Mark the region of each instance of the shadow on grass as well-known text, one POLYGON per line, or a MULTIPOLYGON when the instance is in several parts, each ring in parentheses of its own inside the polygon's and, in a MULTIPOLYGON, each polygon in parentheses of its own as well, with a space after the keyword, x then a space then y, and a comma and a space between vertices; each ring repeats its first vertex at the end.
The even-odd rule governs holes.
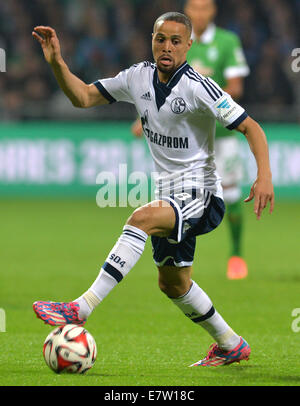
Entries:
POLYGON ((300 386, 300 371, 298 375, 292 375, 276 374, 271 371, 266 371, 259 365, 245 365, 241 366, 239 365, 231 366, 229 365, 216 369, 216 374, 221 374, 225 377, 224 371, 227 377, 235 378, 241 380, 241 384, 245 385, 244 381, 247 380, 249 385, 255 384, 257 386, 269 384, 275 385, 285 385, 290 384, 291 386, 295 385, 300 386))

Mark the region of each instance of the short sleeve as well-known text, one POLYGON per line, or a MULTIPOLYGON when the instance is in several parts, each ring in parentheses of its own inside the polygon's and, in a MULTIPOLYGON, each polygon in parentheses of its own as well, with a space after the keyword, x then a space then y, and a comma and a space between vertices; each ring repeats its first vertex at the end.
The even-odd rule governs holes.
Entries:
POLYGON ((112 78, 101 79, 93 83, 98 89, 103 96, 110 102, 108 103, 113 103, 119 101, 134 103, 130 90, 130 82, 132 78, 134 70, 134 66, 130 68, 122 71, 119 74, 112 78))
POLYGON ((244 108, 234 101, 229 94, 223 92, 223 96, 219 99, 213 104, 209 106, 210 110, 215 117, 222 126, 230 130, 234 129, 243 121, 247 118, 248 114, 245 112, 244 108))
POLYGON ((245 112, 244 108, 234 101, 230 95, 222 90, 211 78, 205 78, 199 82, 194 92, 195 101, 199 109, 214 117, 222 126, 230 130, 234 129, 249 115, 245 112))
POLYGON ((237 36, 232 34, 228 39, 226 43, 226 51, 225 53, 226 57, 224 61, 224 69, 223 73, 225 78, 228 79, 235 77, 244 77, 249 76, 250 70, 247 64, 240 40, 237 36))

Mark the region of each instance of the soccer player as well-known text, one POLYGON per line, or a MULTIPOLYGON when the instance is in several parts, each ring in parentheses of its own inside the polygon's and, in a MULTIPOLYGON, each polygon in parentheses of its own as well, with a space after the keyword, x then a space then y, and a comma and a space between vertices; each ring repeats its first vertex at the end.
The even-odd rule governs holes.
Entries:
MULTIPOLYGON (((249 69, 247 65, 239 39, 234 33, 217 27, 213 22, 217 12, 215 0, 187 0, 185 4, 185 14, 190 17, 193 28, 192 38, 193 42, 187 56, 187 61, 196 71, 204 76, 212 78, 225 92, 231 95, 234 100, 238 100, 243 95, 243 78, 249 74, 249 69)), ((239 156, 239 144, 236 134, 224 127, 217 120, 216 125, 216 132, 215 149, 217 170, 222 180, 223 193, 232 244, 230 256, 227 265, 227 278, 232 279, 241 279, 246 277, 248 273, 247 264, 241 256, 242 252, 241 243, 243 219, 240 183, 242 175, 242 168, 239 156)), ((144 133, 138 117, 132 127, 133 134, 139 137, 144 133)))
POLYGON ((224 215, 221 182, 214 163, 214 133, 216 120, 229 129, 236 129, 246 136, 257 163, 257 177, 251 188, 247 201, 254 199, 254 212, 259 220, 263 210, 270 202, 270 213, 273 209, 274 197, 266 138, 262 129, 237 103, 212 80, 199 75, 185 60, 192 43, 191 36, 192 28, 190 19, 181 13, 171 12, 158 17, 154 25, 152 43, 154 63, 146 62, 139 63, 119 73, 116 77, 98 80, 91 84, 86 84, 70 72, 61 55, 59 42, 55 30, 50 27, 39 26, 34 29, 33 36, 41 45, 46 60, 51 66, 60 87, 76 107, 85 108, 123 101, 135 104, 142 121, 149 147, 158 173, 156 182, 157 199, 135 210, 127 221, 119 238, 107 257, 96 279, 90 288, 72 302, 37 301, 33 305, 36 315, 49 325, 60 325, 70 323, 83 324, 91 313, 136 264, 143 252, 147 238, 151 236, 154 261, 157 266, 159 289, 192 321, 205 329, 215 341, 205 357, 193 365, 222 365, 249 359, 250 350, 249 344, 230 327, 214 307, 210 298, 191 278, 196 236, 209 232, 218 226, 224 215))

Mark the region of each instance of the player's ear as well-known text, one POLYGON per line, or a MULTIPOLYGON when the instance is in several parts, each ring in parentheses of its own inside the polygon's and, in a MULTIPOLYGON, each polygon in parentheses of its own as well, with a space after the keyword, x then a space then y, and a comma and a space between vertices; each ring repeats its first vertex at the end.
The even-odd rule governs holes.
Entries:
POLYGON ((193 42, 194 41, 190 38, 187 44, 188 50, 191 48, 193 42))

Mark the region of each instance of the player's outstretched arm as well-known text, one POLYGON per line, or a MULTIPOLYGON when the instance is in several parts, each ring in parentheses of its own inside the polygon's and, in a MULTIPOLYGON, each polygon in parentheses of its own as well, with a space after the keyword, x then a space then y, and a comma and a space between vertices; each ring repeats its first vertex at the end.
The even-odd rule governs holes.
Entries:
POLYGON ((60 87, 75 107, 79 107, 86 108, 104 104, 108 104, 108 100, 103 96, 93 84, 88 85, 78 78, 78 77, 71 73, 61 54, 60 43, 55 31, 53 28, 44 26, 37 26, 32 33, 32 36, 41 44, 45 59, 50 65, 60 87))
POLYGON ((245 135, 249 144, 251 150, 256 160, 257 166, 257 177, 251 188, 249 196, 245 200, 245 202, 250 202, 254 197, 254 209, 257 219, 260 219, 262 211, 270 201, 270 213, 272 213, 274 206, 274 191, 272 181, 272 176, 270 167, 268 146, 265 134, 263 130, 259 124, 248 116, 236 129, 245 135))

